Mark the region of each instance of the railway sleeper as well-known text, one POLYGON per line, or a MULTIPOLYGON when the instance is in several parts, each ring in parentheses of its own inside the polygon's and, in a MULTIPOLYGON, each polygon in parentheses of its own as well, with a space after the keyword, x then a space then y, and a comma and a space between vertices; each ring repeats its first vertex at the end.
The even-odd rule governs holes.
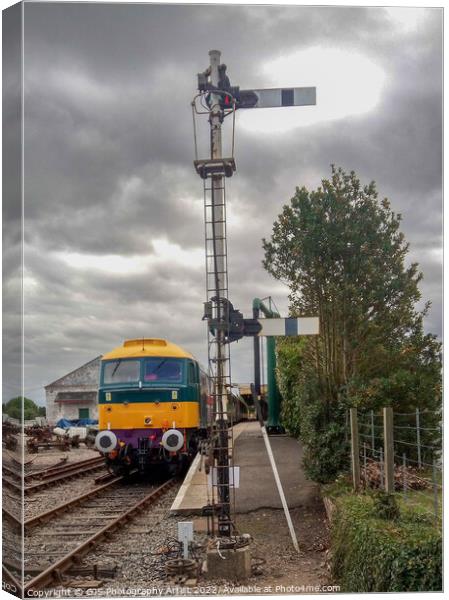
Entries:
POLYGON ((74 576, 82 576, 84 577, 92 575, 96 579, 99 577, 112 578, 116 575, 118 567, 117 563, 103 564, 96 564, 79 566, 75 565, 67 570, 67 575, 74 576))
POLYGON ((102 586, 104 582, 101 580, 93 579, 95 580, 86 580, 82 581, 76 580, 70 580, 65 582, 66 587, 76 588, 83 589, 93 589, 98 588, 102 586))

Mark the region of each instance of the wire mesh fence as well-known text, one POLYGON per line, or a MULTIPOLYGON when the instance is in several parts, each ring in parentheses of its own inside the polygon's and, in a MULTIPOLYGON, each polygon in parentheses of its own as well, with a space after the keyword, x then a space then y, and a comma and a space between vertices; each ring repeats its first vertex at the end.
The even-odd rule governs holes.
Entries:
POLYGON ((376 489, 397 495, 400 502, 417 512, 432 516, 435 521, 439 523, 442 517, 442 412, 423 411, 418 408, 409 413, 394 412, 389 406, 379 411, 364 411, 353 408, 349 412, 353 480, 354 488, 376 489))

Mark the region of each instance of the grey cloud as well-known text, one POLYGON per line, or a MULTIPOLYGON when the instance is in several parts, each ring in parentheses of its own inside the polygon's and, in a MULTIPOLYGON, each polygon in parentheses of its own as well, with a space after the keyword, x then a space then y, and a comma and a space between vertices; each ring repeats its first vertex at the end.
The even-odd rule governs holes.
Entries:
MULTIPOLYGON (((144 272, 121 274, 70 267, 60 258, 62 252, 102 256, 107 255, 155 257, 152 240, 164 238, 190 251, 203 246, 202 182, 193 172, 193 147, 190 103, 196 88, 196 74, 207 66, 209 48, 221 47, 232 83, 246 87, 262 87, 265 62, 315 45, 345 49, 368 56, 387 72, 387 80, 380 104, 370 113, 290 131, 274 137, 240 128, 237 114, 236 156, 238 171, 227 184, 230 221, 229 234, 230 287, 234 304, 248 315, 253 297, 273 294, 283 314, 288 310, 287 289, 263 271, 261 237, 269 237, 273 221, 300 185, 315 188, 333 163, 355 170, 364 182, 376 179, 380 196, 389 196, 394 210, 403 214, 403 229, 411 245, 411 259, 420 261, 424 276, 422 296, 431 298, 434 306, 425 323, 429 330, 441 332, 441 284, 440 257, 430 249, 441 246, 441 65, 442 59, 441 10, 424 9, 416 30, 401 29, 382 8, 324 7, 132 5, 27 3, 25 7, 25 89, 25 265, 36 283, 26 295, 26 384, 41 402, 43 385, 130 337, 144 335, 166 336, 189 348, 204 362, 206 350, 202 305, 205 287, 203 269, 186 268, 168 259, 153 261, 144 272)), ((8 194, 5 230, 11 253, 6 252, 6 291, 19 246, 18 198, 8 194)), ((247 340, 235 346, 234 380, 250 380, 252 367, 251 344, 247 340)), ((14 293, 6 295, 6 328, 14 317, 14 293)))

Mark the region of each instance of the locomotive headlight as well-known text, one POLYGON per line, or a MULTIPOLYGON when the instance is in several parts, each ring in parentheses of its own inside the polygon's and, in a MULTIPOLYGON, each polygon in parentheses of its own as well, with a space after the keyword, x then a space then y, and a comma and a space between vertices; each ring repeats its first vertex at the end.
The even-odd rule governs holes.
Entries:
POLYGON ((178 430, 174 429, 169 429, 163 434, 161 442, 164 448, 169 451, 175 452, 181 449, 184 443, 184 437, 182 433, 178 430))
POLYGON ((98 433, 95 440, 95 445, 98 450, 103 453, 108 453, 115 449, 117 445, 117 436, 112 431, 106 430, 98 433))

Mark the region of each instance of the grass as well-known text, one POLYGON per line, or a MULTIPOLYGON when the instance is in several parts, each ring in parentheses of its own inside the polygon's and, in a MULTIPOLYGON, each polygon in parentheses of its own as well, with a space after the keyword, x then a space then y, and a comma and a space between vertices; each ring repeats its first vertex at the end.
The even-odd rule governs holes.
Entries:
MULTIPOLYGON (((340 477, 332 484, 324 486, 323 493, 334 501, 336 508, 332 521, 331 538, 332 573, 342 588, 343 592, 441 591, 442 552, 441 547, 441 521, 435 518, 433 511, 433 489, 423 490, 409 490, 405 500, 398 491, 392 496, 378 490, 363 490, 357 493, 352 490, 351 479, 347 477, 340 477)), ((438 501, 441 507, 441 490, 438 501)))
POLYGON ((441 524, 442 514, 442 490, 440 487, 437 492, 437 510, 435 515, 435 499, 433 489, 417 490, 407 490, 406 497, 401 494, 397 493, 396 494, 401 513, 405 513, 414 512, 419 515, 426 515, 432 517, 437 525, 441 524))
MULTIPOLYGON (((421 518, 427 517, 430 525, 432 520, 436 527, 441 527, 443 498, 441 485, 442 479, 442 473, 438 471, 437 476, 438 491, 437 492, 437 516, 435 516, 435 502, 433 486, 422 490, 406 490, 405 498, 402 490, 397 490, 395 494, 401 513, 406 520, 414 517, 421 518)), ((353 495, 352 482, 349 476, 345 475, 339 477, 334 483, 322 486, 323 495, 328 497, 333 500, 346 495, 353 495)), ((423 471, 419 476, 432 483, 431 478, 433 474, 423 471)), ((371 489, 365 490, 361 489, 360 495, 369 496, 377 491, 371 489)))

